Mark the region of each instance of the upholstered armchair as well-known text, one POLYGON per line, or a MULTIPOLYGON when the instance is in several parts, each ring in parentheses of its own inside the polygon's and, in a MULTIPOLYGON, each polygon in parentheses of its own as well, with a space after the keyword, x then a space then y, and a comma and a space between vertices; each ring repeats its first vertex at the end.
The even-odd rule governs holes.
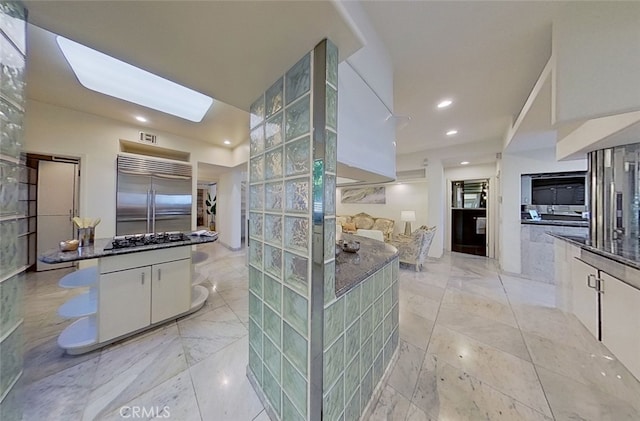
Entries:
POLYGON ((428 254, 429 249, 435 234, 436 227, 429 228, 425 227, 421 227, 414 231, 410 236, 400 235, 394 236, 391 242, 399 251, 399 261, 403 263, 411 264, 415 265, 415 270, 420 271, 428 254))

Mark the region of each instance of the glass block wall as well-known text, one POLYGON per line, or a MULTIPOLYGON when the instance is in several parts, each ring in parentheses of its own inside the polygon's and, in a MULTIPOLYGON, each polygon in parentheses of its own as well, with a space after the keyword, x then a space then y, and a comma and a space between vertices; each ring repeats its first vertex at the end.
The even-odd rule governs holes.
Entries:
POLYGON ((326 274, 335 276, 335 197, 337 94, 337 48, 325 40, 303 57, 257 99, 250 109, 249 216, 249 376, 259 394, 265 400, 272 418, 291 420, 321 419, 322 405, 322 337, 324 301, 323 286, 326 274))
POLYGON ((20 198, 26 185, 20 181, 24 180, 26 168, 21 161, 24 107, 25 103, 25 88, 24 84, 26 48, 25 39, 25 27, 26 12, 21 3, 12 1, 0 1, 0 253, 0 419, 13 420, 22 418, 17 385, 22 373, 23 342, 22 337, 23 315, 22 311, 23 301, 22 295, 24 250, 19 246, 18 231, 26 213, 21 204, 20 198))
POLYGON ((397 258, 336 300, 335 291, 329 288, 325 291, 324 344, 324 369, 323 412, 325 420, 359 420, 371 400, 375 389, 390 363, 399 341, 399 324, 398 283, 399 263, 397 258))

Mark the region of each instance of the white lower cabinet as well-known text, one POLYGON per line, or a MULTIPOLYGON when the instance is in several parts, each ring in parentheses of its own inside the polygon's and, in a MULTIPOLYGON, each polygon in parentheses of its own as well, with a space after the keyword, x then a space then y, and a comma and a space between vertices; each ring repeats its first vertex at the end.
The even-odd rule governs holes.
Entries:
POLYGON ((640 290, 630 286, 620 280, 601 271, 600 276, 602 280, 601 291, 601 306, 602 342, 635 377, 640 379, 640 290))
POLYGON ((577 258, 573 258, 571 263, 572 291, 572 306, 574 314, 595 337, 599 339, 599 316, 597 292, 597 287, 598 269, 585 263, 577 258))
POLYGON ((191 305, 191 263, 190 259, 175 261, 152 266, 151 308, 151 324, 156 323, 167 319, 188 311, 191 305))

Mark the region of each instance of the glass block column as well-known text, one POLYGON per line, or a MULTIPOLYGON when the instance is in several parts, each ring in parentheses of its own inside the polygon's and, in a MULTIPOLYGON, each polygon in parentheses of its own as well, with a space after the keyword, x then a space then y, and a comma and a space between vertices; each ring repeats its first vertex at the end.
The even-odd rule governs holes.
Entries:
POLYGON ((18 1, 0 1, 0 420, 22 419, 21 406, 19 400, 18 383, 22 373, 23 343, 22 337, 23 315, 23 304, 22 289, 25 251, 20 246, 18 235, 19 225, 24 223, 27 212, 20 204, 27 203, 19 201, 26 191, 25 185, 20 182, 24 177, 25 168, 21 161, 25 91, 24 85, 26 48, 25 39, 26 23, 26 11, 18 1))
POLYGON ((324 287, 326 278, 335 277, 335 215, 337 88, 337 48, 326 39, 304 56, 255 101, 250 110, 249 225, 249 378, 266 405, 272 419, 301 420, 320 420, 322 416, 324 287))

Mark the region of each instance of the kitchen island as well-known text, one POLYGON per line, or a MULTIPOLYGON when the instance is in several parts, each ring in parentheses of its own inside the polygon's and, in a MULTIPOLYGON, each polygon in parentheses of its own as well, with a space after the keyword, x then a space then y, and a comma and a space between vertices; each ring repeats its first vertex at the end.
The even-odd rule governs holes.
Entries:
POLYGON ((74 297, 59 308, 59 315, 68 318, 79 318, 61 333, 58 339, 58 345, 72 355, 85 353, 158 325, 199 310, 208 298, 208 290, 200 285, 192 286, 191 246, 216 241, 217 237, 187 236, 182 240, 163 243, 140 245, 124 248, 113 248, 112 239, 97 239, 93 245, 66 252, 51 249, 38 257, 44 263, 58 263, 97 259, 97 264, 72 273, 60 279, 60 286, 65 288, 88 287, 88 291, 74 297))

